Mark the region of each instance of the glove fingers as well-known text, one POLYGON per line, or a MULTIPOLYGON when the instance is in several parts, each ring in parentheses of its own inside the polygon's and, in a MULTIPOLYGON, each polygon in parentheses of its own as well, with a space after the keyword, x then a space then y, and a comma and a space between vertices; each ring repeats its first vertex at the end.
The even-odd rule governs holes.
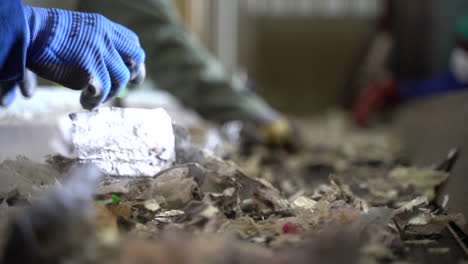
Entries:
POLYGON ((37 83, 37 79, 34 73, 28 71, 25 72, 24 80, 19 82, 4 82, 0 83, 0 106, 9 106, 13 102, 16 97, 19 89, 24 97, 31 97, 33 94, 37 83))
POLYGON ((16 96, 18 86, 16 82, 4 82, 0 83, 0 106, 4 106, 4 107, 8 106, 12 103, 16 96))
POLYGON ((130 84, 141 84, 144 80, 146 76, 146 69, 144 63, 145 57, 145 53, 140 44, 138 37, 134 32, 130 30, 125 27, 118 24, 114 24, 115 28, 114 33, 116 34, 118 41, 115 41, 115 47, 117 51, 121 56, 130 71, 130 84))
POLYGON ((142 83, 146 77, 146 68, 144 62, 144 60, 140 58, 135 58, 141 55, 135 56, 127 55, 120 52, 118 52, 122 54, 122 58, 125 64, 126 65, 130 72, 130 83, 133 84, 137 85, 142 83))
POLYGON ((28 98, 32 96, 34 93, 37 86, 37 76, 32 72, 28 70, 26 70, 25 73, 24 80, 19 83, 19 85, 21 92, 23 96, 28 98))
POLYGON ((131 42, 137 46, 140 46, 139 38, 137 34, 131 30, 124 26, 120 24, 114 22, 110 22, 113 23, 114 33, 118 39, 123 40, 121 43, 131 42))
POLYGON ((108 63, 108 68, 110 76, 111 82, 111 87, 110 91, 105 99, 105 102, 120 94, 124 90, 127 85, 129 81, 131 76, 130 71, 127 66, 124 62, 119 56, 119 54, 115 51, 115 59, 108 63))
POLYGON ((139 63, 133 57, 124 55, 122 58, 124 62, 130 73, 130 78, 129 80, 130 84, 138 85, 142 83, 145 80, 146 76, 146 67, 144 63, 145 62, 139 63))
POLYGON ((110 77, 108 73, 105 65, 103 65, 104 69, 100 79, 95 76, 91 77, 89 82, 87 86, 83 90, 81 93, 80 100, 82 107, 88 110, 92 110, 100 104, 104 102, 104 100, 108 95, 111 88, 111 84, 110 77))
POLYGON ((131 76, 130 77, 130 83, 136 85, 142 84, 146 77, 146 67, 144 63, 141 64, 137 66, 135 66, 129 67, 131 76))

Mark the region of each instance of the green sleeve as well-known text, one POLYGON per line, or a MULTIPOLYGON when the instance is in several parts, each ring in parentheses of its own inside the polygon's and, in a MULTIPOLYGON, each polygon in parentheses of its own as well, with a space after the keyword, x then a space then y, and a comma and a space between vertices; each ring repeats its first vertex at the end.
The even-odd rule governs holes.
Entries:
POLYGON ((239 89, 238 84, 226 75, 225 71, 218 61, 202 47, 194 37, 186 31, 172 2, 168 0, 79 0, 79 11, 101 13, 110 19, 124 25, 137 32, 147 55, 146 63, 148 76, 155 81, 158 87, 168 91, 174 95, 186 106, 192 108, 206 118, 220 123, 232 120, 245 120, 257 122, 269 122, 277 118, 278 114, 258 96, 244 89, 239 89))

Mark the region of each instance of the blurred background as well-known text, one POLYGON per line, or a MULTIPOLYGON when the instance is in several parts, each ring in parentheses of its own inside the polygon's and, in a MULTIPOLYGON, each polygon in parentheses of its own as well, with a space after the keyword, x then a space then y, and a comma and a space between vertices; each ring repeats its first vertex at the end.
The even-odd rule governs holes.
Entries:
POLYGON ((306 115, 319 112, 333 105, 349 105, 356 93, 359 70, 363 63, 377 34, 382 31, 392 31, 392 54, 389 68, 399 77, 416 77, 427 76, 440 70, 447 66, 450 53, 454 46, 454 29, 456 20, 468 9, 468 2, 461 0, 437 1, 427 0, 332 0, 328 1, 314 0, 203 0, 195 1, 183 0, 176 0, 185 23, 199 38, 221 61, 230 72, 245 71, 257 83, 261 93, 275 106, 282 110, 298 115, 306 115))
POLYGON ((261 93, 271 103, 280 110, 301 115, 315 113, 331 105, 344 103, 350 95, 347 86, 365 47, 375 27, 375 23, 382 9, 380 1, 366 0, 349 1, 345 0, 332 1, 294 0, 289 1, 275 0, 197 1, 177 0, 186 24, 217 56, 230 72, 245 71, 257 83, 261 93))

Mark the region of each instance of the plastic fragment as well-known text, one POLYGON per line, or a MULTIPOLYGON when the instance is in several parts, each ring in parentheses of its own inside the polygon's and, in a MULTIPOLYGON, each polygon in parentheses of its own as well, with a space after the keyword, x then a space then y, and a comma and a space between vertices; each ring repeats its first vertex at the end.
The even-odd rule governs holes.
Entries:
POLYGON ((98 202, 105 205, 108 204, 117 203, 121 202, 121 198, 117 195, 114 194, 112 195, 108 198, 103 200, 98 200, 98 202))
POLYGON ((152 212, 154 212, 158 211, 161 207, 158 202, 153 199, 151 200, 149 200, 145 201, 144 205, 146 209, 147 209, 152 212))
POLYGON ((300 231, 300 229, 295 225, 291 222, 286 222, 282 227, 283 232, 286 234, 298 234, 300 231))

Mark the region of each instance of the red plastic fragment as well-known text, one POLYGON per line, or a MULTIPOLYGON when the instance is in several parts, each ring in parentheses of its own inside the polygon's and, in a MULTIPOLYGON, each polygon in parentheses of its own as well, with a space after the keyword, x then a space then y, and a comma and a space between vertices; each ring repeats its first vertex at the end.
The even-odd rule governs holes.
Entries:
POLYGON ((284 224, 282 228, 283 232, 287 234, 296 234, 300 232, 300 229, 292 223, 290 222, 288 222, 284 224))

